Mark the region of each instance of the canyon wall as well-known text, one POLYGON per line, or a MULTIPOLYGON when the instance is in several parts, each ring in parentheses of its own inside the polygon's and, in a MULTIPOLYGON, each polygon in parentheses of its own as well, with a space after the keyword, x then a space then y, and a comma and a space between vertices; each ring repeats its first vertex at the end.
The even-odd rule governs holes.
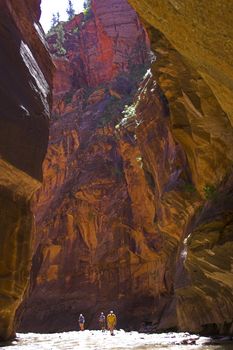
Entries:
POLYGON ((16 311, 21 302, 29 280, 29 271, 31 260, 31 234, 33 227, 33 217, 30 207, 30 201, 34 192, 40 187, 42 178, 42 162, 45 155, 48 142, 48 124, 50 96, 50 86, 52 78, 52 63, 44 42, 42 30, 38 22, 40 15, 40 1, 19 0, 7 1, 2 0, 0 4, 0 73, 1 77, 0 96, 0 220, 1 224, 0 247, 0 339, 5 340, 14 336, 15 331, 14 320, 16 311))
MULTIPOLYGON (((131 146, 133 161, 140 180, 146 191, 145 196, 148 210, 146 226, 143 230, 143 216, 137 219, 137 213, 133 211, 124 170, 124 145, 120 146, 115 126, 121 119, 121 112, 127 104, 131 103, 138 88, 139 82, 146 70, 145 66, 149 63, 149 44, 146 32, 139 22, 137 15, 125 1, 92 1, 92 7, 86 15, 81 14, 74 17, 70 22, 59 25, 49 33, 48 39, 57 69, 54 79, 53 121, 51 127, 49 148, 44 167, 45 181, 35 208, 36 222, 36 238, 31 281, 31 293, 24 306, 24 312, 20 329, 25 330, 49 331, 77 329, 77 313, 84 311, 88 326, 97 327, 97 313, 112 306, 118 313, 122 310, 122 324, 127 325, 136 302, 145 299, 145 306, 151 315, 150 302, 154 300, 153 285, 147 293, 149 265, 153 267, 153 273, 160 273, 154 261, 160 244, 160 236, 157 240, 152 236, 155 232, 153 195, 144 178, 140 160, 140 154, 133 142, 131 146), (57 30, 62 32, 64 39, 61 47, 57 30), (152 246, 148 248, 144 240, 149 241, 152 246), (126 305, 130 306, 128 312, 123 312, 126 305)), ((140 203, 140 192, 134 194, 135 205, 140 203)), ((134 318, 137 325, 141 320, 141 316, 134 318)))
POLYGON ((36 217, 36 235, 30 293, 25 303, 20 329, 24 331, 51 331, 77 329, 77 318, 80 311, 85 314, 88 327, 97 327, 97 313, 113 309, 117 313, 120 327, 159 331, 171 329, 199 332, 232 333, 232 156, 233 137, 230 111, 231 59, 228 51, 232 43, 229 21, 231 10, 225 3, 218 5, 214 2, 211 6, 194 1, 189 5, 179 1, 130 1, 144 20, 155 56, 150 53, 147 35, 134 12, 125 0, 93 0, 91 8, 66 23, 61 23, 50 31, 48 40, 57 70, 54 80, 53 118, 48 152, 44 167, 45 181, 34 210, 36 217), (149 59, 153 61, 151 69, 147 71, 149 59))
POLYGON ((232 95, 233 87, 232 54, 233 32, 231 27, 232 7, 228 1, 219 2, 215 1, 201 3, 197 1, 186 3, 179 1, 169 1, 129 0, 144 20, 149 32, 153 50, 158 58, 153 70, 153 74, 165 94, 169 103, 170 113, 170 129, 175 139, 181 146, 187 157, 192 175, 193 184, 203 198, 204 202, 184 232, 185 238, 183 247, 181 246, 177 264, 177 272, 174 286, 176 299, 177 320, 179 329, 198 332, 203 331, 216 333, 233 332, 232 323, 233 318, 232 267, 232 237, 233 209, 231 197, 232 189, 232 162, 233 158, 232 149, 233 134, 232 125, 232 95))

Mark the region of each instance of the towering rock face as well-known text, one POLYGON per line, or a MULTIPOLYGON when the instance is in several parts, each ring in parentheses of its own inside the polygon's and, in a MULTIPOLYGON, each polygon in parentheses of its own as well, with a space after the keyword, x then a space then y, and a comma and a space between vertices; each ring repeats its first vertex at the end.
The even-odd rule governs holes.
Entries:
MULTIPOLYGON (((233 158, 232 149, 233 134, 232 125, 232 93, 233 89, 232 60, 232 52, 233 32, 231 28, 232 9, 229 2, 225 1, 221 2, 202 3, 194 1, 188 5, 180 1, 148 1, 129 0, 148 25, 153 48, 157 56, 157 63, 154 67, 153 72, 159 84, 162 88, 169 102, 172 134, 182 147, 187 156, 195 186, 203 198, 209 201, 201 208, 186 230, 185 244, 180 250, 180 257, 178 261, 175 288, 178 324, 180 329, 195 331, 233 332, 232 323, 233 318, 232 269, 232 237, 231 233, 233 220, 231 195, 232 191, 232 162, 233 158)), ((167 324, 165 315, 163 325, 167 324)))
MULTIPOLYGON (((92 7, 84 18, 83 14, 76 16, 73 20, 54 29, 48 39, 52 52, 56 53, 54 60, 57 70, 54 80, 54 118, 51 128, 50 143, 44 169, 45 178, 44 185, 35 209, 37 228, 31 287, 31 294, 25 305, 25 311, 22 319, 21 330, 49 331, 77 328, 77 313, 84 309, 88 325, 97 326, 96 312, 116 306, 119 312, 128 304, 129 309, 124 322, 127 324, 134 303, 142 298, 141 293, 145 295, 146 310, 151 313, 150 303, 153 298, 153 286, 147 293, 149 264, 158 272, 158 268, 153 260, 157 255, 161 239, 158 235, 158 248, 153 236, 155 232, 153 194, 146 182, 140 160, 140 153, 133 141, 127 146, 132 137, 125 135, 126 141, 120 146, 119 137, 114 126, 121 120, 120 114, 125 105, 131 103, 148 59, 149 49, 147 36, 135 13, 125 0, 117 1, 92 1, 92 7), (129 147, 138 177, 145 189, 145 200, 149 212, 144 211, 147 217, 144 232, 142 219, 137 218, 136 211, 132 212, 131 200, 125 175, 123 153, 125 147, 129 147), (152 245, 148 249, 145 239, 152 245), (140 268, 141 259, 145 260, 140 268)), ((139 206, 140 196, 136 189, 132 189, 135 205, 139 206)), ((134 322, 139 323, 140 316, 134 322)), ((160 103, 156 99, 155 106, 160 103)))
MULTIPOLYGON (((72 79, 73 87, 78 88, 87 85, 90 87, 95 87, 102 83, 110 81, 119 74, 120 71, 126 71, 135 64, 137 65, 145 62, 145 42, 147 39, 146 34, 140 23, 138 18, 126 1, 117 1, 112 0, 110 2, 94 0, 92 5, 85 15, 81 14, 77 16, 67 24, 64 25, 65 37, 64 48, 67 52, 66 55, 73 70, 72 79), (88 19, 93 16, 91 20, 88 19)), ((57 51, 57 41, 51 49, 57 51)), ((48 41, 52 44, 54 38, 52 35, 48 41)))
MULTIPOLYGON (((75 16, 71 21, 52 30, 48 38, 51 52, 61 56, 54 61, 57 68, 57 74, 55 80, 54 99, 54 107, 56 114, 63 113, 64 101, 64 94, 67 93, 65 102, 71 102, 70 99, 74 93, 81 88, 87 87, 95 89, 98 86, 103 85, 114 80, 120 73, 128 72, 133 66, 143 64, 147 58, 147 51, 144 49, 150 45, 145 31, 140 24, 137 15, 131 8, 126 1, 111 1, 111 2, 101 1, 92 1, 92 7, 86 13, 75 16)), ((124 82, 120 83, 123 87, 124 82)))
POLYGON ((1 77, 0 96, 0 220, 1 224, 0 249, 0 339, 8 339, 14 335, 14 319, 16 310, 21 302, 28 283, 31 254, 31 233, 33 225, 33 218, 30 208, 30 200, 34 192, 39 188, 42 177, 42 162, 46 151, 48 140, 48 123, 50 96, 49 84, 51 84, 52 63, 48 52, 44 45, 42 32, 38 23, 40 14, 40 1, 7 1, 3 0, 0 4, 0 73, 1 77))
MULTIPOLYGON (((142 82, 141 66, 146 63, 148 55, 147 37, 134 12, 125 1, 93 0, 91 9, 54 29, 48 38, 57 68, 54 83, 54 119, 52 124, 49 148, 44 170, 46 180, 36 205, 37 236, 31 281, 31 294, 27 300, 21 326, 21 330, 53 331, 77 328, 77 313, 84 312, 89 327, 97 326, 97 313, 113 308, 119 316, 119 326, 138 327, 144 321, 152 330, 176 329, 200 331, 232 332, 232 200, 232 127, 224 97, 228 90, 222 88, 222 100, 210 82, 209 75, 227 83, 231 81, 221 77, 213 56, 204 62, 203 50, 200 55, 200 64, 197 58, 197 44, 201 48, 208 43, 209 33, 201 35, 202 28, 195 1, 188 7, 177 1, 158 3, 156 7, 153 1, 132 1, 144 18, 157 58, 142 82), (177 28, 171 32, 162 18, 170 20, 169 9, 175 17, 184 11, 177 28), (190 29, 194 34, 191 41, 184 40, 190 29), (175 36, 180 22, 181 39, 175 36), (164 34, 152 27, 154 23, 164 34)), ((227 34, 229 27, 223 28, 219 35, 227 34)))

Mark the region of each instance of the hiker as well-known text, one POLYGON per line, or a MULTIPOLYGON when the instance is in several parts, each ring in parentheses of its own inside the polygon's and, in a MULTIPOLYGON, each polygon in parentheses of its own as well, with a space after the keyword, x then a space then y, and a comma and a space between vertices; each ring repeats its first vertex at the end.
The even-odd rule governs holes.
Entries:
POLYGON ((85 319, 83 315, 81 313, 79 316, 79 321, 78 319, 80 330, 83 331, 84 331, 84 327, 85 319))
POLYGON ((114 311, 110 311, 110 312, 107 316, 107 325, 111 335, 114 335, 114 331, 117 321, 116 315, 112 312, 114 311))
POLYGON ((103 312, 102 311, 99 317, 99 324, 100 328, 102 331, 103 333, 105 330, 105 316, 103 312))

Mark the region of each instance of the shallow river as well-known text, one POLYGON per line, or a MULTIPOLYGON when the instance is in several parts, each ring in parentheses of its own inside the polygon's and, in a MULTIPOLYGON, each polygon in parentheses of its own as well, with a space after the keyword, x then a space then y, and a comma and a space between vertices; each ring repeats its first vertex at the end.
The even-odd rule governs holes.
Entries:
POLYGON ((86 330, 82 332, 71 332, 51 334, 37 334, 33 333, 23 334, 18 334, 18 339, 7 346, 1 346, 0 344, 1 349, 12 350, 62 350, 66 349, 91 350, 127 350, 131 349, 140 350, 159 350, 157 349, 166 350, 233 350, 233 344, 211 345, 205 345, 203 344, 209 342, 209 338, 201 337, 184 333, 145 334, 134 332, 125 332, 122 330, 115 332, 115 336, 111 336, 107 331, 103 333, 100 331, 90 331, 86 330), (191 345, 190 342, 195 343, 191 345), (184 343, 189 343, 185 345, 184 343))

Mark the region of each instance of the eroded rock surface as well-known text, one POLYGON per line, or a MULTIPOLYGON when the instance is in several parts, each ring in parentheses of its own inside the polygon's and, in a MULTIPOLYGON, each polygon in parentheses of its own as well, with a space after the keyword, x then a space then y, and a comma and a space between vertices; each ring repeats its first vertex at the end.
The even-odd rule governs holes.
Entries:
MULTIPOLYGON (((229 92, 230 72, 226 73, 231 58, 226 54, 226 61, 214 57, 210 39, 213 34, 211 24, 218 8, 215 2, 210 10, 210 17, 200 27, 202 12, 197 10, 198 2, 184 5, 181 1, 158 2, 146 1, 132 1, 145 21, 156 60, 142 82, 143 68, 147 60, 147 37, 135 14, 125 1, 96 1, 92 1, 92 8, 85 16, 81 14, 50 33, 49 42, 57 69, 54 82, 53 121, 47 158, 44 169, 46 179, 36 207, 37 232, 30 297, 26 301, 21 330, 51 331, 76 329, 77 325, 77 313, 85 313, 88 327, 97 327, 97 312, 114 309, 119 316, 119 326, 153 330, 176 329, 215 332, 232 332, 232 234, 231 175, 232 169, 232 133, 229 92), (222 73, 218 64, 221 60, 224 67, 222 73), (216 78, 222 89, 216 88, 216 78)), ((221 29, 216 17, 216 26, 220 32, 213 43, 217 45, 223 36, 231 38, 228 15, 221 29)), ((204 14, 207 10, 206 3, 201 5, 204 14)), ((225 13, 227 5, 223 5, 221 13, 225 13)))
POLYGON ((233 109, 232 102, 232 97, 233 75, 232 70, 233 60, 232 56, 233 44, 233 33, 231 25, 233 12, 232 5, 229 1, 225 0, 220 3, 218 1, 206 2, 201 3, 197 0, 185 4, 182 0, 161 1, 141 0, 129 0, 129 3, 133 5, 143 19, 164 34, 171 44, 182 56, 188 60, 211 89, 232 124, 232 113, 233 109))
MULTIPOLYGON (((185 246, 181 248, 176 277, 175 292, 177 303, 177 311, 178 327, 184 330, 215 332, 232 332, 232 325, 233 313, 232 302, 233 298, 231 281, 233 278, 231 265, 232 257, 232 238, 229 232, 232 221, 232 204, 229 198, 232 188, 231 176, 232 172, 232 88, 232 41, 233 32, 230 25, 232 14, 232 8, 229 2, 223 1, 220 5, 217 1, 201 3, 197 1, 188 4, 181 1, 166 1, 162 2, 145 0, 141 1, 129 0, 148 25, 153 48, 157 57, 157 62, 154 66, 153 72, 169 103, 171 123, 170 129, 172 134, 182 147, 187 157, 195 187, 207 203, 201 207, 184 232, 188 237, 185 246)), ((166 310, 160 326, 166 327, 167 317, 170 311, 166 310)))
POLYGON ((0 248, 0 339, 8 339, 14 335, 14 320, 16 310, 21 302, 28 283, 31 254, 31 233, 33 226, 33 218, 30 207, 30 201, 33 194, 39 187, 42 179, 42 162, 46 151, 48 140, 48 123, 50 96, 50 90, 52 65, 49 54, 44 45, 41 28, 38 23, 40 14, 39 1, 28 1, 1 1, 0 6, 0 74, 1 78, 0 95, 0 219, 1 223, 0 248))
MULTIPOLYGON (((77 313, 84 308, 89 326, 97 326, 96 313, 103 308, 107 311, 110 305, 117 307, 119 311, 124 309, 126 302, 130 307, 122 323, 126 326, 136 300, 142 299, 141 292, 145 294, 147 308, 151 314, 150 303, 153 298, 153 289, 151 284, 150 293, 146 293, 149 264, 158 270, 152 259, 157 256, 155 242, 149 236, 154 233, 154 212, 153 195, 149 187, 147 196, 149 213, 144 233, 142 222, 136 218, 136 212, 132 213, 131 202, 124 171, 124 161, 117 134, 114 127, 121 119, 121 112, 126 104, 131 103, 148 62, 149 49, 147 36, 136 15, 125 0, 119 1, 94 1, 89 18, 82 23, 76 17, 70 22, 64 25, 64 46, 66 53, 58 47, 56 33, 50 33, 49 40, 52 50, 56 55, 54 59, 57 70, 54 80, 54 118, 51 128, 50 143, 46 160, 44 166, 45 182, 36 207, 37 228, 32 280, 32 293, 26 303, 21 328, 25 330, 50 331, 76 328, 77 313), (143 242, 146 235, 151 243, 151 249, 143 242), (141 267, 141 253, 145 260, 141 267), (138 280, 138 268, 142 277, 138 280), (150 256, 146 257, 146 251, 150 252, 150 256)), ((143 186, 148 187, 139 161, 135 160, 134 165, 143 186)), ((131 144, 132 158, 137 157, 138 151, 131 144)), ((141 323, 141 317, 136 317, 135 323, 141 323)), ((135 203, 139 204, 135 193, 135 203)))

